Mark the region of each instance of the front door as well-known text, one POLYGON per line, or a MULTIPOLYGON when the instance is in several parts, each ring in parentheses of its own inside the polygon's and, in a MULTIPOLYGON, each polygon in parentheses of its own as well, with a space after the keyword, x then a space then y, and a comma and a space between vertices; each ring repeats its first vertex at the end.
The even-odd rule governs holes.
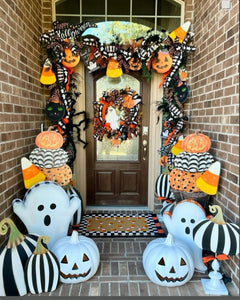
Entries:
MULTIPOLYGON (((90 74, 86 71, 86 110, 89 115, 92 122, 89 124, 86 135, 88 146, 86 147, 87 197, 87 205, 108 206, 147 206, 148 201, 147 197, 148 193, 148 149, 149 105, 150 85, 136 71, 117 78, 110 78, 103 73, 95 74, 90 74), (94 113, 93 102, 99 100, 102 96, 104 91, 118 90, 124 89, 129 87, 141 96, 141 106, 142 118, 140 127, 139 136, 128 139, 122 142, 117 146, 112 144, 111 139, 105 134, 101 142, 93 137, 94 123, 93 125, 94 113)), ((116 120, 112 119, 113 127, 116 120)), ((110 109, 107 114, 110 118, 110 109)), ((115 110, 111 112, 115 115, 115 110)))

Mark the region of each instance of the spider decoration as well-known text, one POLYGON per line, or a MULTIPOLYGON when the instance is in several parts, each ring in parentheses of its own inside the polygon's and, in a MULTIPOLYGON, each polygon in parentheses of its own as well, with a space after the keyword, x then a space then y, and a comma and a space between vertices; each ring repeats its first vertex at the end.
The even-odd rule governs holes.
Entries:
POLYGON ((50 66, 56 78, 55 82, 47 86, 51 96, 47 103, 46 111, 52 110, 49 104, 53 98, 64 107, 64 114, 61 118, 53 119, 53 115, 51 119, 55 128, 58 131, 63 135, 65 141, 63 147, 66 151, 70 147, 72 153, 70 163, 74 162, 76 155, 76 148, 74 143, 73 134, 74 129, 77 133, 77 140, 84 144, 84 148, 86 147, 87 143, 81 139, 80 134, 81 129, 80 128, 83 123, 85 131, 88 121, 85 111, 76 113, 74 105, 81 92, 76 91, 76 84, 77 78, 74 73, 74 68, 78 63, 80 59, 80 52, 83 47, 82 43, 78 41, 85 30, 91 27, 97 27, 96 24, 89 22, 83 22, 77 25, 71 25, 57 21, 53 22, 53 29, 48 32, 50 33, 43 33, 39 39, 40 44, 45 47, 47 54, 47 60, 50 61, 50 66), (78 116, 83 114, 83 120, 77 123, 78 124, 73 123, 73 117, 78 116))

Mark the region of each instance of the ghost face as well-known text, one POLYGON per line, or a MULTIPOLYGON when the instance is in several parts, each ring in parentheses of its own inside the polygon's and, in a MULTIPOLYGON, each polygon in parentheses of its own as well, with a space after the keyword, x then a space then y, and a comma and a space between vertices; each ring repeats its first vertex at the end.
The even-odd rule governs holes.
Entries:
POLYGON ((27 228, 28 232, 35 233, 42 235, 50 236, 50 241, 48 245, 50 250, 56 239, 60 237, 66 236, 71 218, 80 205, 80 199, 76 197, 70 201, 69 197, 65 191, 61 186, 50 181, 44 181, 32 186, 25 195, 23 201, 16 199, 13 203, 13 210, 21 219, 27 228))

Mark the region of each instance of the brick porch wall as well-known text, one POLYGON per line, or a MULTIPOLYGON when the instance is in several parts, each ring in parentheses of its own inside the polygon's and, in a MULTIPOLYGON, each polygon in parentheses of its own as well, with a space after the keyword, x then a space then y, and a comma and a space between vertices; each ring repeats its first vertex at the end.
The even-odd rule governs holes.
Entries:
POLYGON ((34 147, 34 142, 36 135, 40 130, 40 124, 44 121, 43 106, 43 92, 39 81, 41 69, 40 56, 41 50, 37 40, 42 32, 42 8, 41 1, 15 0, 2 0, 0 10, 1 29, 0 30, 0 104, 0 210, 0 220, 6 217, 14 217, 11 203, 14 198, 21 198, 24 192, 21 168, 21 158, 25 156, 28 157, 30 152, 34 147))
MULTIPOLYGON (((239 224, 239 99, 238 95, 239 79, 238 74, 239 52, 238 46, 239 40, 239 0, 231 0, 232 6, 231 10, 225 12, 221 7, 221 1, 217 0, 194 0, 194 16, 193 27, 195 35, 194 38, 194 44, 197 49, 192 59, 191 82, 190 81, 192 96, 188 100, 189 113, 190 119, 190 126, 189 130, 192 134, 197 128, 210 137, 212 144, 209 152, 221 163, 221 171, 218 191, 216 196, 211 200, 216 204, 220 205, 223 211, 225 221, 239 224)), ((223 264, 226 271, 231 277, 239 288, 239 256, 235 256, 223 264)))

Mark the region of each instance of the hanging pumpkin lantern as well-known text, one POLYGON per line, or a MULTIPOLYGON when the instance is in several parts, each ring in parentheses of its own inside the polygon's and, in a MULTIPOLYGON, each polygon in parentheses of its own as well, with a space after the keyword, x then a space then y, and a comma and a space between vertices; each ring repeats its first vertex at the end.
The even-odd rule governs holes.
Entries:
POLYGON ((171 193, 170 189, 169 176, 169 172, 167 167, 166 167, 162 174, 159 175, 156 181, 155 186, 155 193, 159 200, 165 200, 170 199, 171 193))
POLYGON ((128 61, 129 67, 129 69, 133 71, 139 71, 142 67, 142 63, 140 59, 138 57, 134 56, 128 61))
POLYGON ((172 58, 167 50, 166 52, 163 51, 159 51, 157 57, 153 59, 152 64, 152 68, 159 73, 165 73, 170 70, 170 69, 172 65, 172 58))
POLYGON ((123 73, 122 68, 119 67, 119 62, 113 58, 110 58, 108 62, 107 68, 106 75, 111 78, 115 78, 120 77, 123 73))
POLYGON ((190 252, 185 244, 173 238, 174 237, 169 233, 166 239, 160 238, 154 240, 149 243, 145 249, 143 255, 143 266, 146 274, 152 282, 161 286, 165 286, 169 287, 180 286, 188 282, 192 278, 194 271, 194 266, 192 257, 190 252))
POLYGON ((210 153, 206 152, 194 153, 183 151, 176 156, 174 160, 174 166, 178 169, 184 171, 193 173, 206 171, 212 164, 214 162, 214 158, 213 157, 210 153))
POLYGON ((185 137, 182 143, 182 148, 186 151, 193 153, 207 152, 210 148, 211 144, 211 141, 209 137, 203 134, 198 130, 193 134, 191 134, 185 137))
POLYGON ((36 143, 37 147, 47 149, 54 149, 61 148, 63 144, 63 138, 61 134, 55 131, 52 131, 50 126, 47 131, 43 131, 37 135, 36 139, 35 140, 35 145, 36 143))
POLYGON ((100 256, 98 248, 95 242, 90 238, 83 236, 78 236, 77 231, 73 231, 71 236, 69 236, 59 239, 55 244, 52 250, 58 259, 60 263, 60 281, 64 283, 77 283, 86 281, 92 277, 96 272, 98 268, 100 261, 100 256))
POLYGON ((17 228, 13 221, 8 218, 4 218, 0 223, 0 235, 6 235, 9 226, 10 230, 9 239, 2 248, 1 246, 0 257, 0 296, 22 296, 27 294, 27 289, 24 277, 24 268, 28 258, 31 255, 35 248, 38 235, 31 234, 23 235, 17 228))
POLYGON ((45 292, 49 292, 54 291, 57 287, 59 281, 60 271, 59 263, 56 257, 52 252, 47 249, 42 245, 42 240, 45 244, 49 242, 49 237, 43 236, 39 236, 35 249, 31 256, 27 260, 25 268, 25 277, 27 286, 29 291, 33 294, 39 294, 45 292), (42 279, 44 275, 44 281, 42 279))
POLYGON ((209 211, 214 215, 212 218, 199 221, 195 226, 193 230, 193 238, 198 247, 202 249, 209 250, 217 254, 236 255, 239 253, 239 227, 235 224, 231 223, 227 223, 224 221, 221 207, 217 205, 209 205, 209 211))
POLYGON ((78 64, 80 60, 80 56, 79 54, 75 55, 73 53, 71 49, 69 48, 65 48, 64 51, 65 55, 62 61, 62 65, 67 68, 74 68, 78 64))

